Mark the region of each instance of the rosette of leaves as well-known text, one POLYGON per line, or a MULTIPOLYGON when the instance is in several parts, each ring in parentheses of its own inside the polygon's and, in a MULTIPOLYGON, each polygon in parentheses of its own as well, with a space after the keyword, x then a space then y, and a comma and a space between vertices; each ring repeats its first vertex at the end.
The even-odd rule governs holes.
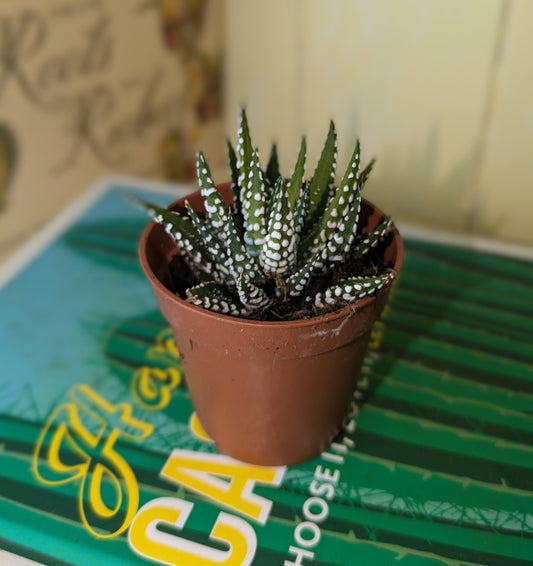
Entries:
POLYGON ((360 143, 356 143, 347 167, 337 189, 334 185, 337 157, 337 134, 332 121, 313 177, 305 179, 306 139, 302 138, 300 149, 292 174, 286 179, 279 171, 276 146, 273 145, 267 167, 262 168, 257 150, 252 143, 245 109, 241 113, 236 148, 228 140, 228 149, 232 183, 233 205, 227 206, 216 186, 203 153, 198 152, 197 173, 201 193, 205 200, 206 214, 197 214, 187 202, 187 214, 167 210, 145 202, 139 202, 176 242, 178 251, 198 281, 186 289, 185 298, 195 305, 228 315, 261 318, 261 314, 283 303, 300 306, 306 302, 317 313, 321 310, 335 308, 372 294, 391 283, 396 273, 387 267, 373 268, 365 259, 387 234, 391 221, 389 216, 370 233, 358 234, 362 190, 373 166, 373 161, 364 168, 360 168, 360 143), (360 272, 331 276, 332 272, 343 273, 343 265, 364 265, 360 272))

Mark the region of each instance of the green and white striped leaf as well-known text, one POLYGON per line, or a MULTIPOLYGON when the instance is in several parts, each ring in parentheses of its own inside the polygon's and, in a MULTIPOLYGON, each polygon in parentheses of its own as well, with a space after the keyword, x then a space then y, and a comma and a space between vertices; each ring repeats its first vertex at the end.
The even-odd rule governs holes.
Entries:
POLYGON ((357 236, 353 244, 348 250, 353 257, 359 258, 364 256, 384 238, 392 223, 392 218, 388 216, 371 232, 357 236))
MULTIPOLYGON (((347 213, 338 226, 338 229, 332 233, 326 244, 322 249, 318 251, 320 258, 316 265, 324 272, 330 270, 334 264, 344 261, 348 253, 355 238, 360 208, 360 199, 354 199, 347 213)), ((355 193, 359 195, 359 190, 355 193)))
POLYGON ((302 187, 305 182, 306 158, 307 151, 306 138, 302 137, 301 143, 297 160, 287 186, 287 192, 288 200, 291 210, 295 210, 302 191, 302 187))
POLYGON ((319 160, 309 185, 309 206, 304 226, 305 231, 313 227, 321 216, 328 200, 331 188, 334 184, 337 155, 337 136, 335 127, 333 121, 331 121, 327 137, 319 160))
POLYGON ((287 291, 290 296, 299 296, 307 286, 314 272, 319 270, 319 264, 320 254, 316 253, 314 257, 303 265, 299 270, 295 272, 286 279, 285 284, 287 291))
POLYGON ((362 189, 366 183, 370 174, 375 163, 375 159, 372 159, 367 166, 366 166, 364 170, 362 170, 358 176, 357 183, 360 189, 362 190, 362 189))
POLYGON ((162 225, 165 230, 175 241, 178 247, 178 251, 183 254, 187 254, 194 264, 203 271, 208 271, 211 263, 212 259, 197 230, 190 220, 177 212, 171 211, 151 203, 130 195, 128 198, 137 206, 148 212, 148 213, 158 224, 162 225))
POLYGON ((204 155, 201 151, 198 153, 197 166, 197 174, 200 187, 201 193, 205 200, 205 206, 207 213, 212 225, 219 234, 223 237, 227 223, 233 220, 229 209, 217 189, 216 185, 213 180, 207 163, 204 155))
POLYGON ((205 200, 205 208, 213 227, 218 235, 226 244, 227 256, 220 260, 230 271, 236 282, 242 273, 246 273, 248 277, 253 278, 258 276, 259 270, 255 261, 248 252, 237 230, 232 214, 217 189, 213 181, 203 154, 200 151, 198 159, 198 177, 202 195, 205 200))
POLYGON ((349 186, 354 186, 355 181, 360 179, 359 175, 360 161, 360 142, 361 141, 357 140, 350 160, 345 172, 341 181, 340 186, 351 185, 349 186))
POLYGON ((264 176, 266 180, 271 187, 274 187, 278 178, 282 175, 279 168, 279 164, 277 150, 277 145, 273 142, 271 149, 269 160, 266 167, 264 176))
POLYGON ((259 254, 266 235, 266 217, 267 201, 266 186, 260 164, 257 150, 254 150, 248 178, 244 180, 244 185, 241 191, 242 199, 242 209, 245 229, 244 238, 247 249, 250 255, 256 258, 259 254))
POLYGON ((353 230, 353 226, 357 224, 360 202, 360 193, 356 184, 360 158, 360 152, 359 143, 357 142, 352 155, 341 182, 334 195, 316 226, 304 237, 299 255, 305 262, 319 250, 324 265, 332 258, 339 256, 340 250, 344 251, 345 243, 349 239, 348 231, 353 230))
POLYGON ((195 305, 219 313, 234 316, 240 316, 246 313, 247 309, 240 305, 235 300, 225 289, 216 283, 212 282, 205 282, 187 289, 186 294, 186 300, 195 305))
POLYGON ((217 282, 222 283, 230 276, 230 272, 224 261, 227 254, 226 250, 220 241, 209 223, 199 217, 191 205, 187 201, 186 206, 190 220, 197 231, 212 260, 207 270, 217 282))
POLYGON ((326 290, 325 292, 317 293, 314 298, 313 302, 316 307, 321 308, 334 305, 338 303, 348 302, 349 303, 373 294, 394 280, 396 273, 392 270, 386 271, 386 273, 372 277, 351 277, 340 281, 326 290))
POLYGON ((267 306, 272 302, 272 298, 259 287, 252 283, 248 277, 243 272, 237 282, 237 289, 241 303, 245 306, 247 311, 256 310, 267 306))
POLYGON ((304 182, 301 188, 300 195, 297 201, 294 214, 295 220, 294 219, 295 229, 299 244, 302 232, 303 225, 308 208, 309 202, 309 182, 304 182))
POLYGON ((228 160, 230 169, 231 179, 231 185, 234 201, 232 207, 237 223, 243 225, 242 212, 241 188, 239 184, 239 170, 237 164, 237 155, 230 141, 228 139, 227 144, 228 160))
POLYGON ((336 222, 335 228, 326 230, 327 243, 322 252, 321 257, 323 264, 323 269, 329 267, 334 263, 342 261, 351 247, 356 235, 359 218, 361 199, 360 187, 356 182, 358 175, 360 163, 360 144, 357 140, 353 153, 338 190, 349 191, 351 199, 347 199, 342 195, 335 194, 325 214, 326 229, 329 225, 327 219, 329 213, 331 225, 336 222), (349 201, 347 206, 343 209, 345 199, 349 201), (337 216, 330 215, 337 209, 337 216), (340 221, 336 220, 340 214, 340 221))
POLYGON ((245 108, 242 108, 241 112, 240 121, 238 132, 238 140, 236 148, 237 160, 237 167, 239 171, 238 184, 242 189, 245 185, 245 182, 249 175, 251 166, 253 149, 245 108))
POLYGON ((297 242, 294 224, 294 217, 289 200, 289 195, 283 179, 279 177, 274 189, 273 204, 267 232, 264 241, 259 258, 260 263, 267 273, 273 273, 282 275, 292 270, 296 260, 297 242))

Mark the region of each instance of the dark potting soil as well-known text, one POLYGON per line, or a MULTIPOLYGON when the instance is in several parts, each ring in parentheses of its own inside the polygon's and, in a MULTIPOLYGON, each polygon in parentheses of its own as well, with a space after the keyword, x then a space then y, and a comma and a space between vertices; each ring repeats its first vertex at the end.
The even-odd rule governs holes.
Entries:
MULTIPOLYGON (((300 296, 296 297, 279 298, 275 297, 273 303, 267 308, 254 311, 245 317, 253 320, 274 321, 299 320, 313 317, 342 308, 347 302, 339 302, 332 306, 317 308, 312 301, 308 301, 308 297, 314 297, 317 293, 322 292, 341 279, 353 276, 372 276, 383 272, 385 266, 383 262, 383 252, 393 236, 390 234, 364 257, 364 261, 358 258, 347 257, 345 261, 337 263, 334 269, 325 274, 315 275, 300 296)), ((200 283, 182 255, 176 254, 169 265, 165 285, 173 292, 185 299, 187 289, 200 283)), ((271 296, 275 295, 276 280, 272 279, 266 282, 257 285, 262 288, 271 296)), ((236 296, 235 301, 239 302, 236 296)))

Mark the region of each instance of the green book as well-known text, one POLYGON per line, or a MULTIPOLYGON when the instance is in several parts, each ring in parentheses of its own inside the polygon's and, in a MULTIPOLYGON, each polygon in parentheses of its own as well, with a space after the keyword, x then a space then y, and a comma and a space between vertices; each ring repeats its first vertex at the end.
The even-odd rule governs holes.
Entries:
POLYGON ((213 565, 394 566, 485 565, 524 566, 533 562, 533 252, 519 257, 404 234, 405 262, 381 319, 376 323, 345 427, 330 448, 316 459, 297 466, 269 468, 242 464, 219 453, 196 419, 173 338, 137 261, 137 243, 148 219, 124 198, 130 193, 165 206, 185 193, 184 188, 172 190, 140 181, 113 179, 102 182, 37 236, 0 269, 0 550, 0 562, 22 557, 47 565, 213 565))

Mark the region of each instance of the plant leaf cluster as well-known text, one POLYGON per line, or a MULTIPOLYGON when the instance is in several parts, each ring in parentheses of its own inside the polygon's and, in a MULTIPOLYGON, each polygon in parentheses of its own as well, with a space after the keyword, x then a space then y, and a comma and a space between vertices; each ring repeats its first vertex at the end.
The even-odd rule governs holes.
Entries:
MULTIPOLYGON (((363 169, 360 165, 360 146, 357 142, 338 188, 334 187, 337 159, 337 133, 332 121, 316 168, 309 181, 305 177, 307 146, 303 137, 292 174, 287 179, 280 173, 276 147, 274 143, 267 166, 262 169, 257 148, 253 146, 245 109, 241 110, 236 147, 227 141, 234 202, 228 207, 216 187, 203 152, 198 152, 197 173, 201 193, 205 200, 205 214, 198 214, 187 203, 187 215, 170 211, 145 202, 140 203, 176 242, 179 250, 198 279, 198 283, 186 290, 186 300, 201 307, 232 316, 246 316, 305 293, 314 277, 323 276, 350 258, 363 258, 384 238, 391 223, 389 216, 370 233, 358 234, 362 190, 372 169, 373 160, 363 169)), ((375 292, 390 283, 396 274, 392 269, 383 269, 374 275, 350 275, 335 281, 328 289, 306 297, 318 309, 356 301, 375 292)))

